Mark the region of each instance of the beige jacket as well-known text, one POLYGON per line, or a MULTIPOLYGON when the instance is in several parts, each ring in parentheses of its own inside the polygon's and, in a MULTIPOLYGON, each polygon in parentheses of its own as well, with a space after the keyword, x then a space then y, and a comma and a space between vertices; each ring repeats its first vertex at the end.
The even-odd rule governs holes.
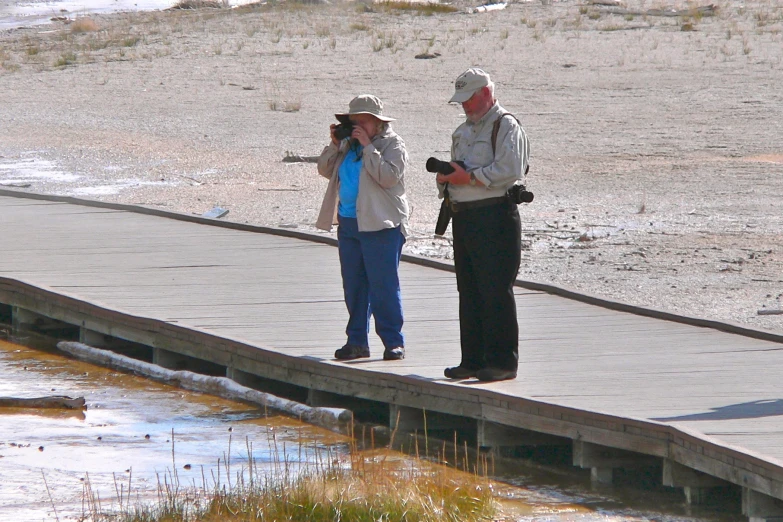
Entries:
MULTIPOLYGON (((356 207, 359 232, 374 231, 400 226, 403 235, 407 238, 408 230, 409 206, 405 192, 404 179, 404 172, 408 162, 408 155, 403 140, 389 128, 375 136, 370 144, 364 147, 362 153, 362 163, 356 207)), ((339 146, 332 143, 325 147, 318 160, 317 166, 319 174, 329 179, 327 188, 316 224, 317 228, 330 231, 333 225, 337 223, 337 215, 339 192, 339 168, 348 148, 348 140, 343 140, 339 146)))

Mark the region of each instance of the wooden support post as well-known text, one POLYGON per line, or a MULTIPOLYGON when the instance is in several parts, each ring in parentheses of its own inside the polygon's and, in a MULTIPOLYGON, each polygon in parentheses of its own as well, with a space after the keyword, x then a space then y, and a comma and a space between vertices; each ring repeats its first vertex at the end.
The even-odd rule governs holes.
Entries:
POLYGON ((572 443, 570 439, 519 428, 503 425, 488 421, 480 420, 478 423, 477 444, 479 448, 488 449, 497 454, 503 448, 534 447, 541 446, 566 446, 572 443))
POLYGON ((314 389, 308 389, 306 402, 309 406, 318 407, 333 407, 351 410, 354 414, 354 418, 361 422, 370 422, 382 425, 388 422, 389 416, 389 404, 362 398, 314 389))
POLYGON ((35 313, 17 306, 13 306, 12 311, 12 327, 15 332, 26 330, 30 329, 37 319, 42 316, 35 313))
POLYGON ((17 333, 28 331, 56 338, 76 341, 79 337, 80 327, 75 325, 33 312, 29 310, 14 306, 12 310, 12 330, 17 333))
POLYGON ((313 389, 309 389, 307 397, 306 404, 312 407, 332 407, 334 402, 334 394, 331 393, 313 389))
POLYGON ((633 468, 651 466, 660 462, 658 458, 623 450, 577 440, 573 440, 573 464, 578 467, 591 469, 591 479, 597 484, 611 484, 613 479, 613 469, 618 468, 633 468))
POLYGON ((441 413, 434 411, 396 405, 397 404, 389 404, 389 425, 390 429, 402 432, 440 432, 453 430, 456 431, 467 431, 472 430, 475 434, 476 424, 476 420, 464 417, 441 413))
POLYGON ((227 366, 223 365, 199 358, 156 347, 153 351, 152 363, 173 370, 183 370, 211 376, 226 376, 227 372, 227 366))
POLYGON ((742 495, 742 508, 743 514, 747 516, 750 522, 779 522, 783 521, 783 500, 752 490, 748 488, 743 488, 742 495))
POLYGON ((679 487, 683 488, 687 503, 693 505, 707 504, 709 493, 716 488, 725 488, 730 484, 725 481, 704 473, 685 466, 669 459, 663 459, 663 472, 662 485, 672 487, 679 487))
POLYGON ((13 318, 13 307, 10 305, 4 303, 0 303, 0 324, 11 325, 13 318))
POLYGON ((187 357, 171 351, 160 348, 153 348, 153 363, 162 367, 174 370, 181 370, 187 368, 187 357))
POLYGON ((82 327, 80 330, 79 342, 95 348, 104 348, 106 344, 105 341, 105 335, 101 333, 82 327))
POLYGON ((401 406, 394 404, 390 404, 390 408, 389 429, 403 432, 424 431, 424 416, 422 410, 415 408, 401 406))

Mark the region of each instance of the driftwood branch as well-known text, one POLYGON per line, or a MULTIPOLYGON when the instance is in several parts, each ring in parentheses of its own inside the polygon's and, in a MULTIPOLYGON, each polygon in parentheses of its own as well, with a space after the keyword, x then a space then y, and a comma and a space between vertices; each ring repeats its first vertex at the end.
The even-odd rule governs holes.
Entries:
POLYGON ((683 17, 681 16, 696 17, 713 16, 718 9, 715 5, 712 4, 689 9, 677 10, 651 9, 644 11, 627 9, 619 7, 609 7, 603 8, 603 5, 598 5, 601 9, 601 11, 613 14, 623 15, 644 16, 683 17))
POLYGON ((282 161, 290 163, 304 162, 313 163, 317 163, 319 156, 304 156, 287 151, 285 156, 282 161))
POLYGON ((84 397, 73 398, 65 396, 46 396, 48 397, 28 398, 0 397, 0 407, 37 408, 81 409, 85 409, 85 401, 84 397))

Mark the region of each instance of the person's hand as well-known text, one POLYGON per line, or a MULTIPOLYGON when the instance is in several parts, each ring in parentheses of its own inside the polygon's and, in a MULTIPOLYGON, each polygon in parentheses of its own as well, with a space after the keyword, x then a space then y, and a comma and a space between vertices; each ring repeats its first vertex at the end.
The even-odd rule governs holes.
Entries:
POLYGON ((355 125, 352 132, 351 137, 357 140, 364 147, 371 143, 371 139, 365 130, 359 125, 355 125))
POLYGON ((466 185, 470 183, 470 174, 456 162, 450 162, 450 165, 454 168, 454 172, 448 175, 440 174, 436 175, 436 181, 439 183, 448 183, 454 185, 466 185))
POLYGON ((330 127, 330 136, 332 143, 338 146, 339 146, 339 141, 335 136, 335 130, 337 126, 337 124, 331 124, 330 127))

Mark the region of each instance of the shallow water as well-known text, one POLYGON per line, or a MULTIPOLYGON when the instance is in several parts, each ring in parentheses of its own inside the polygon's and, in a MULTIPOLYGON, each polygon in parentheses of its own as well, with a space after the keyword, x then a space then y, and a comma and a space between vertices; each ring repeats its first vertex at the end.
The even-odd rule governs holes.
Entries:
POLYGON ((7 0, 0 0, 0 30, 17 27, 38 25, 51 23, 51 19, 55 17, 66 17, 73 18, 94 13, 105 13, 123 11, 140 11, 164 9, 173 6, 177 1, 165 0, 67 0, 18 2, 7 0))
POLYGON ((54 162, 43 158, 34 153, 30 153, 17 158, 0 158, 0 187, 13 187, 41 193, 55 193, 59 195, 80 197, 103 196, 117 194, 124 190, 142 186, 171 186, 177 183, 165 180, 153 181, 122 177, 122 169, 117 167, 107 167, 103 169, 105 176, 85 173, 77 173, 71 172, 54 162))
MULTIPOLYGON (((347 438, 250 405, 185 390, 67 358, 59 354, 16 345, 0 340, 0 397, 31 397, 51 395, 84 396, 88 405, 84 411, 60 410, 0 409, 0 519, 13 521, 68 520, 84 513, 85 485, 89 482, 93 498, 98 498, 104 511, 119 508, 120 499, 127 502, 129 488, 133 499, 154 499, 159 480, 170 482, 174 472, 184 487, 228 483, 226 473, 230 467, 231 481, 248 469, 249 455, 262 475, 266 472, 274 476, 276 469, 294 470, 328 454, 337 459, 346 455, 350 443, 347 438)), ((494 485, 509 520, 560 522, 573 521, 598 522, 743 520, 739 517, 690 516, 680 501, 636 491, 635 495, 619 490, 594 490, 577 474, 565 475, 522 466, 494 485), (629 500, 644 509, 627 507, 623 501, 629 500)), ((405 467, 417 467, 417 460, 395 452, 376 450, 363 452, 366 459, 379 459, 405 467)))
MULTIPOLYGON (((92 14, 128 11, 150 11, 167 9, 177 4, 180 0, 52 0, 30 1, 0 0, 0 30, 29 26, 48 24, 52 23, 52 18, 63 18, 74 19, 92 14)), ((248 3, 254 0, 232 0, 229 5, 234 6, 248 3)))
POLYGON ((232 476, 247 466, 249 453, 258 469, 272 468, 282 461, 295 468, 297 464, 310 461, 317 450, 331 446, 336 451, 346 447, 347 439, 338 435, 249 405, 179 389, 49 353, 0 342, 0 397, 31 397, 53 395, 84 396, 87 402, 86 411, 14 409, 0 410, 0 462, 3 479, 0 483, 0 520, 39 521, 52 511, 51 504, 53 499, 59 516, 80 514, 84 480, 88 477, 94 493, 106 501, 105 508, 118 498, 115 479, 127 494, 129 484, 134 491, 154 491, 158 480, 175 470, 183 485, 202 485, 204 476, 210 484, 230 467, 232 476))

